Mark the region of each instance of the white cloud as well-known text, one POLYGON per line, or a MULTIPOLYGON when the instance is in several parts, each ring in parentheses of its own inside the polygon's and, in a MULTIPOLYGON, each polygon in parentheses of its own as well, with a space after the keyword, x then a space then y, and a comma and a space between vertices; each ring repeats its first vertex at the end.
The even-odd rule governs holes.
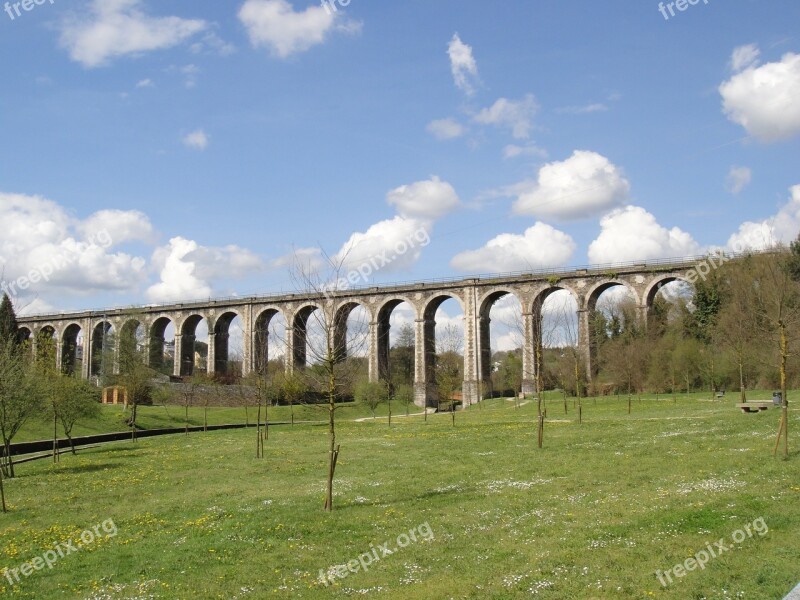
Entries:
POLYGON ((176 16, 162 17, 149 16, 141 10, 142 0, 93 0, 86 14, 74 14, 61 24, 60 44, 69 51, 71 59, 90 69, 108 64, 112 58, 170 48, 176 46, 207 28, 207 23, 202 20, 184 19, 176 16))
POLYGON ((145 88, 154 87, 154 82, 150 79, 144 79, 137 82, 136 87, 137 88, 145 88))
POLYGON ((371 273, 379 271, 387 273, 405 271, 409 270, 419 259, 423 249, 430 240, 428 230, 431 225, 416 219, 397 216, 392 219, 381 221, 368 228, 366 232, 355 232, 336 255, 334 259, 337 264, 341 263, 347 269, 357 269, 362 266, 371 273))
POLYGON ((477 250, 463 252, 454 257, 451 262, 452 267, 461 271, 474 273, 483 272, 506 272, 563 266, 571 259, 576 248, 574 240, 568 235, 544 223, 538 222, 522 235, 512 234, 502 234, 489 241, 485 246, 477 250))
POLYGON ((533 144, 522 146, 511 144, 505 147, 503 151, 503 155, 505 159, 509 159, 524 156, 534 156, 545 159, 548 157, 548 152, 545 150, 533 144))
POLYGON ((528 94, 522 100, 514 101, 503 98, 498 99, 491 107, 483 109, 473 118, 477 123, 510 129, 514 138, 519 139, 529 139, 533 118, 540 109, 533 94, 528 94))
POLYGON ((796 239, 800 229, 800 185, 794 185, 790 190, 791 198, 774 216, 759 222, 748 221, 742 224, 737 232, 728 239, 728 249, 736 251, 765 249, 779 243, 788 244, 796 239))
POLYGON ((360 23, 342 20, 338 13, 324 7, 312 5, 302 11, 296 11, 291 3, 286 0, 246 0, 239 10, 238 17, 246 29, 252 45, 256 47, 268 47, 273 55, 284 58, 296 53, 304 52, 317 45, 324 43, 329 34, 334 31, 342 31, 348 33, 357 33, 361 28, 360 23))
POLYGON ((198 129, 184 136, 183 141, 184 145, 190 148, 198 150, 205 150, 209 143, 209 137, 202 129, 198 129))
POLYGON ((612 263, 663 258, 687 257, 699 254, 701 249, 698 243, 687 233, 676 227, 669 230, 659 224, 654 216, 643 208, 634 206, 628 206, 613 211, 601 219, 601 234, 589 246, 589 261, 594 264, 612 263))
POLYGON ((146 216, 134 211, 113 211, 119 222, 115 229, 109 219, 112 211, 99 211, 84 221, 73 218, 59 204, 41 197, 0 193, 0 220, 3 224, 0 234, 0 269, 7 284, 18 284, 11 293, 29 297, 40 293, 55 293, 59 290, 80 294, 102 291, 132 291, 146 276, 145 261, 141 258, 109 250, 118 242, 112 239, 113 234, 126 241, 145 241, 152 232, 146 216), (30 285, 20 278, 31 280, 30 285))
POLYGON ((732 71, 737 72, 755 65, 758 63, 760 55, 760 50, 756 44, 750 44, 734 48, 730 62, 730 67, 732 71))
POLYGON ((604 112, 609 110, 607 105, 600 103, 594 103, 589 105, 577 106, 567 106, 556 109, 556 113, 569 114, 589 114, 599 112, 604 112))
POLYGON ((151 302, 165 302, 208 298, 213 294, 212 280, 217 279, 239 278, 262 270, 265 266, 261 259, 249 251, 236 246, 217 248, 200 246, 197 242, 180 237, 171 238, 168 245, 156 249, 152 258, 153 265, 159 272, 160 282, 151 286, 146 293, 151 302))
POLYGON ((518 198, 514 204, 514 211, 518 214, 561 220, 569 220, 594 216, 625 202, 631 187, 619 168, 605 157, 595 152, 577 150, 565 161, 548 163, 541 168, 536 182, 521 190, 518 198))
POLYGON ((126 211, 111 209, 105 209, 94 213, 79 225, 78 229, 89 239, 97 239, 102 234, 107 234, 111 247, 134 241, 149 243, 154 241, 155 237, 153 227, 148 217, 140 211, 126 211))
POLYGON ((745 187, 751 183, 752 179, 752 172, 750 168, 746 167, 740 167, 732 166, 726 180, 726 189, 731 193, 735 195, 739 194, 745 187))
POLYGON ((790 138, 800 133, 800 54, 786 53, 780 62, 768 63, 758 67, 751 65, 720 85, 719 89, 723 102, 723 109, 728 119, 742 126, 748 133, 764 142, 772 142, 790 138))
POLYGON ((439 140, 448 140, 457 138, 463 136, 467 130, 462 124, 451 118, 448 118, 431 121, 428 125, 426 130, 439 140))
POLYGON ((476 60, 474 59, 472 47, 462 42, 458 34, 455 33, 448 46, 448 53, 450 60, 452 73, 456 86, 468 95, 474 94, 475 88, 478 78, 478 69, 476 60))
POLYGON ((458 196, 453 186, 446 182, 441 181, 439 177, 435 176, 431 179, 401 186, 387 193, 387 202, 396 208, 401 216, 409 219, 432 220, 438 219, 456 209, 460 203, 458 196))

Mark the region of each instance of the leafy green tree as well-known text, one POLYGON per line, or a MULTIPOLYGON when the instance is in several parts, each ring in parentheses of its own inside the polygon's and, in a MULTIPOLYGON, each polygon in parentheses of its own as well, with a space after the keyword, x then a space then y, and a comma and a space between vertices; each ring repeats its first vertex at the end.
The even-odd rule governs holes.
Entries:
POLYGON ((390 350, 390 360, 391 380, 393 384, 398 385, 404 384, 413 385, 414 371, 415 335, 413 325, 406 324, 401 327, 394 346, 390 350))
POLYGON ((414 402, 414 391, 412 386, 408 384, 402 384, 394 387, 394 399, 400 402, 405 408, 405 413, 408 417, 410 407, 414 402))
POLYGON ((13 458, 11 454, 11 445, 12 441, 19 431, 28 420, 40 412, 42 405, 41 396, 33 392, 35 378, 30 360, 20 352, 19 346, 9 338, 0 342, 0 432, 3 444, 3 456, 0 466, 7 477, 15 477, 13 458))
POLYGON ((0 341, 7 341, 13 343, 18 342, 18 324, 13 305, 8 295, 4 294, 0 304, 0 341))
POLYGON ((72 454, 76 454, 72 435, 73 427, 80 421, 89 421, 98 417, 101 411, 100 404, 100 390, 87 381, 59 374, 53 382, 54 387, 51 406, 55 419, 61 424, 64 434, 68 439, 72 454))
POLYGON ((361 381, 356 385, 355 392, 355 401, 367 407, 371 412, 374 420, 376 417, 376 409, 382 404, 387 401, 387 389, 384 384, 377 382, 361 381))

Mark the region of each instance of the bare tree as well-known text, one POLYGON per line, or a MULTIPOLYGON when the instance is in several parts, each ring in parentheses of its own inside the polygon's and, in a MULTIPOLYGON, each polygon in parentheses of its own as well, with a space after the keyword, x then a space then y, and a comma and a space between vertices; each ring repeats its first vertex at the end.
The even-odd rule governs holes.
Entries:
POLYGON ((769 337, 776 346, 778 354, 778 365, 782 398, 782 416, 776 441, 775 454, 783 438, 783 459, 788 459, 789 452, 788 441, 788 416, 787 363, 794 345, 800 321, 800 283, 795 279, 792 266, 794 253, 782 248, 773 253, 750 256, 745 259, 745 264, 749 269, 753 279, 749 287, 750 303, 753 308, 753 319, 758 330, 769 337))
POLYGON ((347 390, 352 390, 360 365, 347 360, 347 353, 357 354, 367 343, 367 324, 361 321, 352 328, 346 319, 354 305, 343 297, 344 287, 342 276, 346 256, 331 257, 322 252, 322 265, 315 265, 298 257, 292 271, 292 276, 298 288, 315 296, 317 303, 316 309, 304 316, 304 321, 306 336, 295 336, 295 342, 306 343, 306 360, 311 364, 295 372, 307 388, 318 392, 324 397, 328 420, 328 446, 329 458, 324 509, 329 512, 333 510, 333 488, 335 471, 340 449, 336 433, 336 412, 341 407, 340 402, 347 390))

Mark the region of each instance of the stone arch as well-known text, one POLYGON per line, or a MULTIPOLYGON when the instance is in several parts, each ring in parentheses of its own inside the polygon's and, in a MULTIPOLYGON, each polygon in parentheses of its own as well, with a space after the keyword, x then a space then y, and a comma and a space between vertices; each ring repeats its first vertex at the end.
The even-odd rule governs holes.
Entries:
POLYGON ((286 323, 285 314, 279 308, 273 307, 267 307, 260 311, 255 320, 255 329, 253 337, 254 341, 254 363, 256 371, 261 374, 266 374, 267 370, 267 366, 270 359, 269 344, 270 326, 274 318, 281 315, 286 323))
MULTIPOLYGON (((165 339, 166 329, 171 325, 175 325, 173 318, 165 315, 162 315, 155 318, 150 325, 147 336, 148 352, 148 363, 151 368, 158 371, 165 372, 165 363, 164 359, 166 354, 165 339)), ((173 368, 167 368, 170 374, 173 372, 173 368)))
POLYGON ((107 360, 106 355, 109 349, 114 348, 113 339, 114 329, 112 323, 108 320, 101 320, 94 325, 91 334, 91 356, 90 375, 95 376, 107 373, 114 370, 113 357, 110 366, 106 364, 107 360))
POLYGON ((61 339, 61 363, 60 368, 62 373, 72 376, 76 373, 76 367, 79 355, 83 361, 82 352, 79 352, 80 347, 78 343, 78 339, 82 332, 82 328, 80 324, 73 322, 68 324, 64 327, 61 339))
POLYGON ((221 373, 226 373, 228 368, 230 349, 230 325, 237 317, 241 319, 241 315, 237 311, 229 310, 219 316, 216 320, 213 327, 213 340, 214 350, 214 372, 221 373))
POLYGON ((592 286, 585 296, 585 308, 592 313, 596 308, 597 301, 602 294, 612 288, 621 286, 626 288, 633 296, 637 305, 641 305, 639 295, 636 289, 631 285, 623 280, 615 279, 610 279, 599 282, 592 286))
MULTIPOLYGON (((531 339, 529 347, 524 348, 523 364, 524 380, 528 380, 527 387, 531 390, 537 390, 543 387, 542 377, 544 370, 544 317, 543 313, 547 300, 554 294, 558 292, 567 292, 575 301, 578 313, 585 307, 585 298, 572 286, 558 281, 537 291, 529 305, 522 308, 530 311, 529 323, 525 324, 526 331, 525 336, 531 339)), ((578 344, 580 348, 582 341, 580 337, 580 326, 578 322, 578 344)), ((575 318, 579 320, 579 314, 575 318)))
POLYGON ((197 327, 204 319, 208 324, 209 320, 206 316, 199 313, 192 313, 181 322, 179 330, 175 335, 180 335, 181 340, 180 347, 180 361, 179 372, 181 377, 188 377, 193 375, 195 370, 196 338, 196 333, 197 327))
POLYGON ((292 339, 292 355, 291 359, 294 368, 305 368, 307 361, 308 321, 311 315, 317 310, 322 310, 322 308, 316 304, 310 303, 301 306, 294 312, 290 326, 292 339))
POLYGON ((674 275, 665 275, 654 278, 648 285, 645 290, 643 296, 643 305, 647 308, 648 312, 652 307, 658 292, 665 286, 676 281, 690 282, 685 276, 672 274, 674 275))
POLYGON ((123 322, 120 327, 119 342, 120 367, 123 372, 129 367, 130 362, 134 360, 138 353, 145 349, 140 347, 140 341, 137 337, 137 333, 143 325, 140 319, 132 318, 123 322))
POLYGON ((19 343, 23 344, 31 342, 33 337, 33 333, 31 329, 25 326, 22 326, 18 328, 17 334, 17 338, 19 343))
POLYGON ((58 369, 59 368, 56 348, 58 341, 58 334, 55 326, 51 324, 47 324, 42 326, 35 331, 36 357, 37 360, 45 359, 52 360, 58 369))
POLYGON ((489 391, 490 396, 493 395, 492 382, 492 374, 493 370, 491 342, 491 310, 497 302, 508 296, 514 296, 524 307, 524 299, 519 291, 509 287, 505 287, 488 291, 480 300, 478 311, 478 350, 479 354, 478 377, 484 384, 489 391))
MULTIPOLYGON (((424 361, 424 374, 423 385, 425 389, 425 406, 430 405, 430 401, 436 401, 437 393, 435 388, 436 376, 436 314, 441 305, 448 300, 453 299, 458 302, 464 314, 466 314, 464 303, 461 297, 457 294, 449 292, 441 292, 427 299, 423 305, 422 314, 422 354, 424 361)), ((466 351, 464 368, 466 372, 466 351)))
POLYGON ((388 380, 390 377, 390 367, 389 363, 391 342, 391 317, 395 309, 400 305, 404 303, 408 304, 414 312, 415 319, 418 318, 417 308, 411 300, 405 297, 396 297, 385 299, 376 312, 377 338, 375 341, 377 348, 376 348, 378 371, 378 377, 382 380, 388 380))
MULTIPOLYGON (((336 362, 341 362, 347 359, 349 350, 348 345, 348 321, 353 311, 359 308, 363 309, 366 313, 369 320, 371 320, 370 310, 364 303, 356 301, 348 301, 340 305, 336 310, 334 317, 334 352, 336 362)), ((369 326, 369 322, 365 325, 369 326)))

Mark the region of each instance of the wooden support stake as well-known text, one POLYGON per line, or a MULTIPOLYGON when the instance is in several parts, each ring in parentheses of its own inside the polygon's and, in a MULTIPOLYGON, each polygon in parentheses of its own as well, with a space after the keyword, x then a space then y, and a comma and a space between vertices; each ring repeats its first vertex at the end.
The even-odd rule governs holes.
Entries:
POLYGON ((784 430, 784 416, 785 415, 781 414, 781 418, 779 426, 779 429, 774 449, 773 456, 777 456, 777 452, 784 430))

